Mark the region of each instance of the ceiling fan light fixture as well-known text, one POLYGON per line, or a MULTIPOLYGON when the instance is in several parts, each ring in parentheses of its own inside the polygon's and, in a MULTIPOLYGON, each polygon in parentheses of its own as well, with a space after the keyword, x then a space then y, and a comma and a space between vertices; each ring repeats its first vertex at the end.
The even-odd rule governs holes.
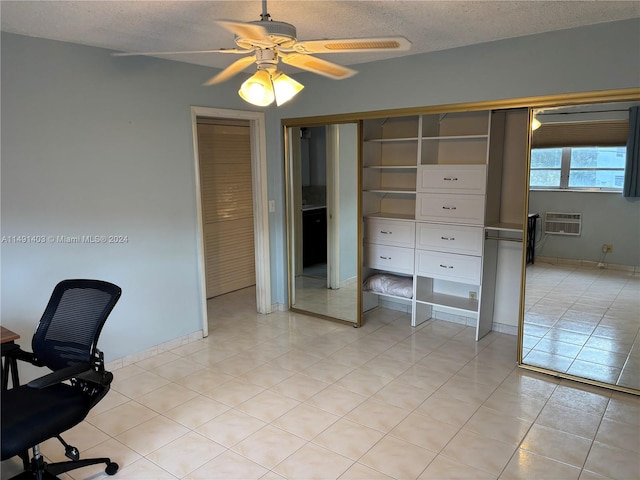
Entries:
POLYGON ((277 105, 279 106, 287 102, 303 89, 303 85, 281 72, 275 71, 272 76, 273 87, 275 92, 275 100, 277 105))
POLYGON ((542 124, 538 118, 537 118, 534 113, 531 124, 531 130, 534 131, 538 129, 542 124))
POLYGON ((537 116, 541 111, 540 109, 533 109, 532 114, 531 123, 530 127, 532 132, 538 129, 542 126, 542 122, 539 120, 537 116))
POLYGON ((251 104, 264 107, 269 105, 275 101, 278 106, 282 105, 288 101, 304 88, 304 86, 283 73, 274 69, 259 68, 257 72, 243 83, 238 93, 241 98, 251 104))
POLYGON ((238 93, 241 98, 249 103, 258 106, 267 106, 274 102, 275 96, 273 85, 269 73, 264 70, 258 70, 255 74, 248 79, 242 84, 238 93))
POLYGON ((256 106, 267 106, 275 101, 278 106, 284 104, 305 87, 277 70, 279 61, 291 66, 336 80, 346 79, 356 74, 356 70, 313 56, 315 54, 352 52, 408 51, 412 44, 403 36, 335 39, 325 39, 302 41, 297 40, 296 26, 285 22, 273 21, 267 10, 267 0, 262 0, 262 13, 259 21, 247 22, 228 20, 216 20, 217 24, 234 34, 234 40, 238 48, 225 48, 206 50, 151 52, 115 52, 111 55, 122 56, 145 55, 164 56, 182 54, 203 54, 218 53, 247 55, 235 61, 202 84, 206 86, 212 86, 223 82, 243 71, 252 63, 256 63, 258 72, 242 84, 238 94, 244 100, 256 106))

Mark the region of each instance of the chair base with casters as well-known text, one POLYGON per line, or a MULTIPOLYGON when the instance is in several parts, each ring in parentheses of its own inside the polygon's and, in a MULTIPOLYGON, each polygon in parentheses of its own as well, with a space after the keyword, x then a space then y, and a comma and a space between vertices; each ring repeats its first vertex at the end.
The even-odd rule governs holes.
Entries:
POLYGON ((79 459, 79 453, 75 447, 68 445, 62 438, 58 436, 58 440, 62 442, 65 447, 67 457, 76 456, 78 458, 68 461, 49 464, 45 462, 38 446, 34 447, 32 460, 26 463, 25 471, 11 478, 10 480, 51 480, 58 479, 57 475, 76 469, 88 466, 102 463, 106 464, 105 472, 109 475, 113 475, 118 472, 119 467, 117 463, 112 462, 110 458, 101 458, 79 459))
POLYGON ((51 436, 51 432, 63 432, 82 422, 92 406, 100 400, 107 392, 100 392, 98 398, 83 394, 79 395, 78 391, 90 393, 109 386, 113 378, 112 374, 103 370, 102 352, 97 351, 99 358, 95 365, 100 371, 80 365, 61 370, 35 380, 26 385, 4 391, 2 397, 2 460, 17 455, 23 460, 25 471, 11 479, 53 479, 62 473, 87 466, 104 463, 106 465, 105 472, 109 475, 114 475, 120 466, 109 458, 95 458, 81 459, 78 449, 66 443, 58 433, 51 436), (65 462, 47 463, 41 454, 38 444, 50 438, 57 438, 65 448, 65 454, 70 460, 65 462), (33 449, 33 457, 29 460, 27 452, 21 446, 37 441, 33 449), (70 379, 70 384, 60 382, 70 379))
POLYGON ((27 362, 39 367, 48 367, 51 372, 24 385, 20 385, 2 392, 0 416, 1 438, 0 448, 2 461, 19 455, 26 470, 13 479, 54 479, 60 474, 83 467, 104 463, 107 475, 114 475, 118 470, 119 466, 108 457, 81 459, 78 449, 66 443, 61 435, 82 422, 91 410, 109 391, 113 375, 105 370, 103 353, 97 349, 98 337, 107 318, 121 294, 121 289, 111 283, 95 280, 64 280, 56 286, 32 341, 33 354, 18 348, 6 353, 11 359, 27 362), (56 437, 65 448, 65 454, 69 461, 47 463, 40 451, 39 444, 56 437), (29 459, 29 450, 34 452, 29 459))

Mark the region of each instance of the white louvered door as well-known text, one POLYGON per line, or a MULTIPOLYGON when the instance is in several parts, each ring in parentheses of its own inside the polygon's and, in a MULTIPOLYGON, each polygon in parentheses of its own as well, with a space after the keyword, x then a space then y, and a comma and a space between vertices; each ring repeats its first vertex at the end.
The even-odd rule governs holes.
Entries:
POLYGON ((250 140, 250 129, 248 121, 223 120, 198 118, 197 126, 203 222, 205 243, 206 281, 207 298, 215 297, 229 292, 255 285, 255 261, 250 140))

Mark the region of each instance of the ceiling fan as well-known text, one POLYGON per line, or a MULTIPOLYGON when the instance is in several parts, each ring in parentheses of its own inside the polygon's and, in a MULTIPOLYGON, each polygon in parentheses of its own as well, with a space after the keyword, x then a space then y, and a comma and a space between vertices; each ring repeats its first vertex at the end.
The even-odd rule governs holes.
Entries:
POLYGON ((243 84, 239 91, 241 98, 255 105, 266 106, 274 101, 280 105, 292 98, 304 87, 277 69, 279 61, 289 65, 334 79, 344 79, 356 74, 356 70, 312 56, 312 54, 323 54, 347 52, 407 51, 412 44, 402 36, 344 39, 298 41, 295 26, 284 22, 272 21, 267 10, 267 0, 262 0, 262 12, 260 21, 244 22, 220 20, 215 23, 235 34, 235 42, 238 48, 225 48, 210 50, 167 52, 123 52, 113 53, 114 56, 198 54, 216 53, 249 54, 237 60, 204 83, 206 87, 226 81, 246 68, 253 63, 257 63, 257 72, 243 84))

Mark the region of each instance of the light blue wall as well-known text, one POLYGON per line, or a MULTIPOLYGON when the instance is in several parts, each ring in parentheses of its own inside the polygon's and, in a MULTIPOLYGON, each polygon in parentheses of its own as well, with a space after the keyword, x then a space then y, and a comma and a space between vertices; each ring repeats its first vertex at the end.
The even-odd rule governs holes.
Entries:
MULTIPOLYGON (((332 114, 526 97, 541 95, 636 87, 640 85, 640 18, 505 40, 419 55, 401 57, 385 61, 354 65, 359 74, 345 80, 329 81, 324 77, 308 73, 297 75, 296 79, 305 85, 305 89, 284 109, 277 112, 285 118, 332 114)), ((330 59, 339 63, 340 55, 335 53, 330 59)))
POLYGON ((309 130, 310 135, 308 140, 309 152, 309 169, 310 185, 324 187, 326 192, 327 178, 326 169, 327 165, 326 158, 326 134, 325 127, 310 127, 309 130))
POLYGON ((358 185, 357 130, 357 124, 351 123, 338 125, 339 149, 339 181, 340 203, 339 209, 340 221, 340 250, 341 254, 340 279, 341 283, 357 276, 358 257, 357 252, 358 237, 357 233, 358 221, 357 203, 359 192, 353 187, 358 185))
POLYGON ((605 263, 634 266, 640 266, 640 199, 625 198, 619 193, 538 191, 530 192, 529 211, 539 213, 540 217, 537 228, 539 241, 536 250, 536 255, 599 262, 604 260, 605 263), (544 212, 557 212, 582 213, 582 230, 580 236, 542 235, 544 212), (605 243, 613 245, 613 252, 603 257, 602 247, 605 243))
MULTIPOLYGON (((237 97, 237 80, 206 89, 199 85, 213 74, 212 69, 151 58, 112 58, 106 50, 3 33, 1 41, 2 91, 2 235, 129 235, 128 243, 116 245, 2 244, 2 322, 25 337, 30 336, 55 282, 64 277, 100 277, 122 285, 124 294, 105 329, 101 342, 110 360, 141 351, 200 329, 196 239, 196 215, 190 105, 255 110, 237 97)), ((286 304, 284 189, 281 119, 297 117, 519 97, 640 86, 639 20, 595 26, 359 65, 359 75, 339 82, 306 73, 295 76, 307 87, 285 107, 265 109, 269 199, 275 200, 277 211, 269 215, 271 256, 272 303, 286 304)))
POLYGON ((2 243, 2 323, 30 339, 55 283, 64 278, 90 277, 112 281, 123 288, 123 294, 104 330, 101 340, 108 362, 202 329, 197 269, 196 204, 190 105, 248 110, 247 105, 239 99, 231 82, 213 90, 199 85, 212 74, 212 69, 149 58, 114 58, 105 50, 3 33, 1 46, 2 78, 2 137, 1 222, 2 236, 21 235, 67 236, 86 235, 126 235, 126 244, 64 244, 49 240, 44 244, 2 243))

